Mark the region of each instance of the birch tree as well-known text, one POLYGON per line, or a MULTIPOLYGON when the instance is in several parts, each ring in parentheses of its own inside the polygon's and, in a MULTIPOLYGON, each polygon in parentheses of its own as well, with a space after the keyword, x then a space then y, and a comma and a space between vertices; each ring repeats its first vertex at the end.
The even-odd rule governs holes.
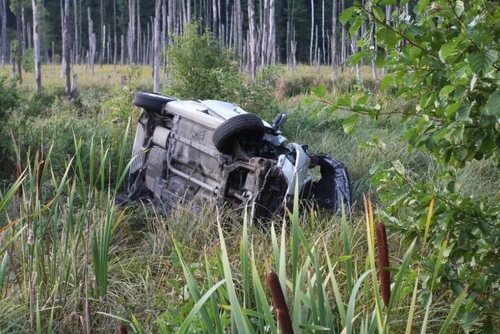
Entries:
POLYGON ((0 56, 0 63, 2 67, 4 66, 7 53, 7 5, 6 0, 1 0, 0 3, 1 22, 1 42, 0 49, 1 47, 0 56))
POLYGON ((118 49, 117 43, 118 45, 117 39, 117 35, 116 24, 117 26, 116 19, 116 0, 113 0, 113 36, 114 41, 113 58, 113 64, 114 72, 116 72, 117 54, 117 47, 118 49))
POLYGON ((248 47, 248 65, 252 80, 256 80, 256 46, 255 25, 255 21, 254 0, 248 0, 248 16, 249 26, 247 38, 248 42, 247 41, 248 47))
MULTIPOLYGON (((347 40, 348 36, 346 28, 346 25, 342 25, 341 34, 341 64, 344 69, 347 57, 347 40)), ((340 12, 342 12, 345 8, 345 0, 341 0, 341 5, 340 12)))
POLYGON ((42 88, 41 83, 41 74, 40 51, 40 42, 38 30, 38 13, 37 0, 32 0, 33 27, 33 32, 34 52, 35 74, 35 78, 36 90, 39 94, 42 88))
POLYGON ((64 5, 62 9, 63 11, 63 19, 64 17, 63 24, 62 36, 63 44, 63 55, 65 67, 64 71, 66 79, 66 96, 70 96, 72 92, 71 85, 71 69, 70 46, 70 39, 69 22, 70 0, 63 0, 64 5))
POLYGON ((22 55, 22 36, 21 8, 21 0, 16 0, 16 18, 17 40, 17 55, 16 59, 17 69, 17 74, 19 82, 22 84, 23 80, 22 79, 22 69, 21 65, 22 55))
POLYGON ((104 19, 104 9, 103 0, 100 0, 100 35, 101 41, 100 46, 101 44, 101 50, 99 59, 99 63, 102 67, 105 57, 105 42, 106 38, 105 37, 106 33, 104 19))
POLYGON ((331 54, 332 64, 332 80, 334 81, 336 80, 338 76, 338 72, 337 47, 337 22, 338 18, 337 9, 338 6, 337 1, 333 1, 332 12, 332 29, 331 46, 331 50, 332 56, 331 54))
POLYGON ((161 46, 160 35, 161 37, 160 26, 161 14, 162 0, 156 0, 155 12, 154 27, 154 40, 153 63, 153 67, 154 89, 155 94, 160 92, 160 72, 161 50, 161 46))
POLYGON ((80 17, 78 13, 78 4, 77 0, 73 0, 74 24, 74 44, 73 53, 74 51, 73 59, 74 63, 78 64, 79 62, 79 57, 80 41, 79 39, 80 37, 78 24, 80 17))
POLYGON ((310 41, 309 60, 309 64, 312 65, 313 57, 313 52, 314 34, 314 0, 311 0, 311 26, 310 41))
POLYGON ((136 6, 135 4, 135 0, 129 0, 129 19, 128 40, 128 48, 129 60, 130 64, 134 64, 135 60, 134 54, 135 46, 136 34, 135 21, 136 17, 135 10, 136 6))
POLYGON ((93 76, 94 73, 94 67, 95 47, 95 35, 93 31, 93 20, 92 20, 90 7, 87 8, 88 16, 88 36, 89 40, 88 61, 88 66, 93 76))

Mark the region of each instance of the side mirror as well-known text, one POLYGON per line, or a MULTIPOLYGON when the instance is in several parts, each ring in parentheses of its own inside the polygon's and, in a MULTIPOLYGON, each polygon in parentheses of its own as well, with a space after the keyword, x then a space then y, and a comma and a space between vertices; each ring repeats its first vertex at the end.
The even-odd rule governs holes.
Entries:
POLYGON ((273 123, 272 126, 275 131, 278 131, 281 126, 286 122, 288 116, 284 113, 280 113, 273 119, 273 123))

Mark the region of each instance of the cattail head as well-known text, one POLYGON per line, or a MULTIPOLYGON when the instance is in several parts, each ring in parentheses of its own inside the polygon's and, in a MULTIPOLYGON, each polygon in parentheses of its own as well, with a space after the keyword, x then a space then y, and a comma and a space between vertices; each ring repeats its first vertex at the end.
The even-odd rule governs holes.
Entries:
POLYGON ((268 286, 271 292, 273 304, 277 315, 278 323, 282 333, 287 334, 293 334, 293 329, 289 313, 277 274, 274 272, 270 272, 267 276, 267 280, 268 286))
POLYGON ((378 254, 379 269, 380 281, 380 287, 383 301, 386 307, 388 307, 391 295, 390 284, 390 272, 387 268, 389 267, 389 260, 387 238, 385 226, 383 223, 380 222, 376 224, 376 231, 378 254))
POLYGON ((127 329, 125 325, 120 325, 119 330, 120 328, 120 334, 126 334, 128 333, 127 329))

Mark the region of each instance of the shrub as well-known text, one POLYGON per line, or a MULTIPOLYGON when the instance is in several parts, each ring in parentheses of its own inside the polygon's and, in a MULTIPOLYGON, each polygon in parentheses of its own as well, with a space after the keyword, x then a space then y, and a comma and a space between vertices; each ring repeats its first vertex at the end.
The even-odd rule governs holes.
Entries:
POLYGON ((199 32, 199 22, 193 22, 185 27, 184 34, 174 37, 174 43, 168 49, 167 53, 169 60, 169 68, 171 80, 171 85, 170 89, 178 96, 185 99, 213 99, 232 100, 234 92, 240 85, 240 79, 238 71, 238 65, 235 53, 222 47, 220 42, 214 35, 207 31, 201 34, 199 32))
POLYGON ((23 55, 21 62, 22 69, 27 72, 30 73, 34 72, 35 68, 34 61, 34 51, 31 49, 27 49, 23 55))
MULTIPOLYGON (((7 84, 5 77, 0 77, 0 166, 4 166, 8 162, 10 154, 9 153, 9 149, 11 140, 8 131, 8 127, 5 126, 10 115, 12 111, 19 105, 20 101, 20 97, 15 87, 14 83, 7 84)), ((6 170, 8 169, 0 168, 0 170, 6 170)), ((1 177, 5 175, 0 175, 1 177)))

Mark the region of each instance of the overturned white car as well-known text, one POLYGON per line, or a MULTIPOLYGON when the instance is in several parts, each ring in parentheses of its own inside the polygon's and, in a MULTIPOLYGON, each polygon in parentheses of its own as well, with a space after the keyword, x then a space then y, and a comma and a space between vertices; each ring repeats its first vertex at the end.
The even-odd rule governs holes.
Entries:
POLYGON ((345 164, 326 154, 310 154, 307 146, 294 143, 287 143, 285 137, 281 134, 280 127, 286 120, 286 114, 280 114, 269 124, 231 103, 213 100, 187 101, 151 93, 137 92, 133 103, 142 109, 136 132, 129 175, 127 201, 149 198, 167 216, 173 207, 180 204, 198 208, 208 202, 221 206, 227 205, 236 209, 247 207, 252 220, 272 218, 276 214, 282 214, 285 207, 290 206, 295 195, 333 213, 338 212, 342 206, 348 211, 351 205, 350 182, 345 164), (319 166, 318 180, 314 179, 311 169, 319 166))

